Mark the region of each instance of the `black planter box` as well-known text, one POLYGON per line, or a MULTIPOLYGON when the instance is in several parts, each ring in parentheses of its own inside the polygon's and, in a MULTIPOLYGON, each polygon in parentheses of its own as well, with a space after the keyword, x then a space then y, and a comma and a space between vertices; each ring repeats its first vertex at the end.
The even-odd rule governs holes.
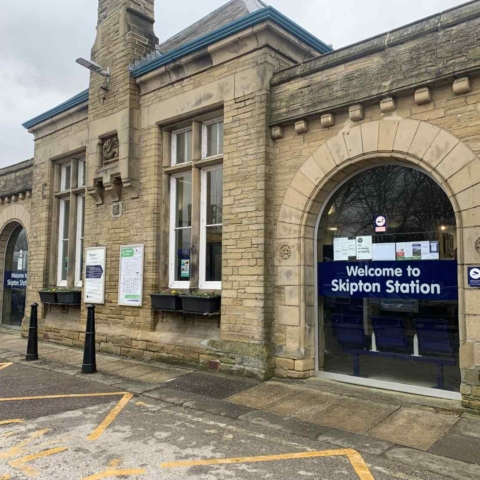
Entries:
POLYGON ((178 311, 182 310, 182 303, 178 295, 158 294, 151 294, 150 297, 151 297, 152 309, 155 310, 178 311))
POLYGON ((184 312, 192 313, 205 314, 218 313, 220 310, 221 296, 217 295, 212 297, 204 297, 185 295, 180 296, 182 303, 182 308, 184 312))
POLYGON ((60 292, 56 292, 57 298, 57 302, 58 304, 67 305, 80 305, 81 301, 81 292, 79 291, 74 291, 64 292, 58 291, 60 292))
POLYGON ((41 291, 37 292, 39 293, 41 303, 54 304, 58 303, 57 302, 57 296, 56 292, 46 291, 41 291))

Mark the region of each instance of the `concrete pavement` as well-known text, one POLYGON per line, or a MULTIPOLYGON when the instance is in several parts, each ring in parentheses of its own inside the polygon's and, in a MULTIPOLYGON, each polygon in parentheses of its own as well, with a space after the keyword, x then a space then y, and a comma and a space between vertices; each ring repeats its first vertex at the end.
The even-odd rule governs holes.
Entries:
MULTIPOLYGON (((28 364, 27 372, 36 372, 39 377, 53 377, 53 386, 46 378, 40 391, 58 391, 57 374, 70 379, 63 381, 67 390, 86 381, 98 385, 96 390, 103 392, 118 390, 140 394, 145 399, 140 403, 168 405, 172 408, 182 406, 181 412, 196 412, 188 414, 222 416, 221 423, 227 419, 245 424, 247 430, 259 427, 267 430, 274 438, 281 433, 292 438, 318 442, 331 449, 354 449, 362 454, 387 461, 393 461, 398 473, 410 468, 421 471, 423 476, 396 477, 401 478, 452 478, 459 479, 480 478, 480 419, 465 412, 456 402, 413 396, 349 386, 315 380, 292 382, 275 381, 262 383, 249 379, 232 377, 157 364, 147 364, 105 355, 98 356, 99 369, 104 372, 86 377, 78 375, 81 361, 74 366, 80 352, 56 345, 40 343, 41 361, 28 364)), ((13 336, 0 334, 0 361, 23 362, 26 341, 13 336)), ((98 397, 84 405, 85 399, 69 400, 76 410, 86 408, 104 408, 107 398, 98 397)), ((32 374, 14 372, 20 365, 13 365, 5 391, 8 396, 16 396, 14 378, 31 378, 32 374)), ((47 417, 56 416, 72 409, 58 406, 44 412, 47 417)), ((0 370, 0 393, 2 389, 2 375, 7 375, 8 369, 0 370)), ((0 401, 0 423, 5 417, 4 407, 0 401)), ((238 452, 240 456, 250 456, 248 452, 238 452)))

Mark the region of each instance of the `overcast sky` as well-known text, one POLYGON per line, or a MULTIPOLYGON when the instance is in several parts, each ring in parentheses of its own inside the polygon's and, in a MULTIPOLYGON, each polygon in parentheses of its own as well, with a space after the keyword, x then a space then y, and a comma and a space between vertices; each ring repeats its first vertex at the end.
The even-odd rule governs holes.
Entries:
MULTIPOLYGON (((55 106, 88 87, 88 71, 74 63, 77 57, 88 58, 95 36, 98 0, 0 0, 0 168, 33 157, 34 146, 33 137, 20 124, 55 106)), ((454 0, 265 0, 268 4, 276 8, 326 43, 339 48, 460 4, 465 2, 454 0)), ((228 0, 190 0, 174 1, 156 0, 156 33, 161 41, 168 38, 221 5, 228 0)))

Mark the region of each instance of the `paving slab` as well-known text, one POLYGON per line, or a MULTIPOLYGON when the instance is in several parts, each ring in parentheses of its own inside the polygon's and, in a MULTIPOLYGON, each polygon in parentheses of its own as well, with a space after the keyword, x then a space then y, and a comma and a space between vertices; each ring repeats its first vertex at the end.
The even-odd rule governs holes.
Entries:
POLYGON ((231 402, 252 408, 261 409, 268 405, 295 394, 295 390, 291 387, 278 383, 272 382, 267 382, 235 395, 232 396, 227 400, 231 402))
POLYGON ((425 451, 429 449, 452 427, 459 421, 459 417, 438 414, 423 410, 410 408, 401 408, 384 421, 380 423, 368 432, 368 435, 377 438, 401 445, 410 447, 425 451))
POLYGON ((470 437, 476 438, 480 439, 480 419, 476 418, 461 418, 454 426, 449 433, 470 437))
POLYGON ((98 367, 98 370, 104 372, 114 372, 123 370, 129 368, 136 365, 136 364, 128 361, 122 360, 117 360, 119 361, 103 364, 98 367))
POLYGON ((156 370, 150 373, 137 377, 136 380, 147 383, 161 383, 177 378, 182 375, 187 373, 180 374, 180 375, 176 372, 170 372, 156 369, 156 370))
POLYGON ((451 478, 457 480, 478 480, 480 477, 480 467, 476 465, 470 464, 420 451, 407 448, 397 447, 386 452, 385 455, 388 459, 400 462, 418 469, 422 468, 435 473, 439 475, 439 479, 451 478))
POLYGON ((400 407, 397 406, 377 403, 350 398, 345 398, 337 397, 330 399, 326 399, 326 403, 307 411, 301 413, 295 416, 304 420, 353 433, 364 433, 380 422, 400 407))
POLYGON ((115 373, 117 375, 129 379, 136 379, 141 376, 157 372, 157 370, 147 365, 130 365, 130 367, 125 368, 121 370, 116 370, 115 373))
POLYGON ((271 404, 265 405, 264 410, 277 414, 290 416, 311 408, 315 406, 336 401, 341 397, 334 395, 327 394, 307 390, 297 389, 293 389, 293 395, 281 399, 271 404))
POLYGON ((245 421, 266 427, 292 434, 313 439, 315 439, 329 430, 327 428, 290 417, 286 418, 280 415, 263 411, 255 410, 239 417, 240 420, 245 421))
POLYGON ((205 397, 194 393, 171 389, 164 387, 159 388, 151 390, 147 392, 143 393, 144 396, 158 400, 160 400, 163 402, 168 403, 179 406, 184 404, 187 402, 198 401, 202 401, 205 397))
POLYGON ((218 374, 211 374, 200 372, 193 372, 170 381, 166 384, 169 388, 194 393, 208 397, 220 399, 224 399, 238 393, 256 386, 260 382, 252 379, 236 377, 229 377, 218 374))
POLYGON ((324 441, 345 448, 352 448, 364 453, 376 455, 379 455, 383 453, 394 445, 392 443, 375 439, 364 435, 356 434, 334 429, 330 429, 318 437, 318 441, 324 441))
POLYGON ((469 437, 461 435, 457 435, 449 433, 438 440, 429 450, 430 453, 451 458, 465 462, 480 465, 480 438, 469 437))
POLYGON ((199 410, 226 417, 235 419, 252 411, 252 409, 241 405, 237 405, 226 401, 207 397, 203 397, 196 400, 188 401, 182 405, 184 407, 199 410))
POLYGON ((43 356, 44 359, 53 361, 72 365, 76 365, 80 368, 83 362, 83 353, 75 351, 67 350, 61 350, 56 352, 55 352, 44 355, 43 356))

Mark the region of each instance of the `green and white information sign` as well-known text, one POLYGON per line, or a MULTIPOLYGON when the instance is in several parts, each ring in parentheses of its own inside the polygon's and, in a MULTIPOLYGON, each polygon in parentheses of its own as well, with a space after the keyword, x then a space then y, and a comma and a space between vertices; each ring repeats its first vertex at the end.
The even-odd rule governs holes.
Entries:
POLYGON ((128 245, 120 247, 119 290, 119 299, 118 304, 124 306, 142 307, 143 287, 144 259, 144 244, 137 245, 128 245))

